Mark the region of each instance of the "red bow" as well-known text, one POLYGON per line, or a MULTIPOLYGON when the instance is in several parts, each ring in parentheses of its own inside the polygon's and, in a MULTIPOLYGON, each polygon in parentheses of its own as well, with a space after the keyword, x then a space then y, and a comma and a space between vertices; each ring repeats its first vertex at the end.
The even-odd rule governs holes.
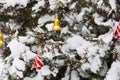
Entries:
POLYGON ((116 39, 120 39, 120 23, 118 23, 116 31, 114 35, 118 38, 116 39))
POLYGON ((39 52, 36 56, 36 58, 34 63, 34 67, 38 69, 39 71, 43 66, 44 64, 43 63, 41 59, 43 58, 41 56, 39 52))

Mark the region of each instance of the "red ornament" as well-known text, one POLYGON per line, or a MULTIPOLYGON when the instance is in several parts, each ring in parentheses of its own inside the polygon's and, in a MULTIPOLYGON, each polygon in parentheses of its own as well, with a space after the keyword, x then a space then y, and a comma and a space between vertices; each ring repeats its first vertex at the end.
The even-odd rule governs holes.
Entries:
POLYGON ((43 64, 41 55, 40 54, 39 52, 36 56, 35 62, 34 63, 34 67, 38 69, 39 71, 43 66, 45 64, 43 64))
POLYGON ((118 38, 116 39, 120 39, 120 21, 117 26, 117 28, 115 34, 114 35, 118 38))

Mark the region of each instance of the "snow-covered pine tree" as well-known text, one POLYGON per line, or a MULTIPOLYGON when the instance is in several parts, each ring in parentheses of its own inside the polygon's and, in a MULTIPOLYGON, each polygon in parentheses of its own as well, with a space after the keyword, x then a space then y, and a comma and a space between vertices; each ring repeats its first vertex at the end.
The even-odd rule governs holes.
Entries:
POLYGON ((3 34, 5 45, 0 47, 0 80, 119 80, 120 78, 119 73, 120 75, 120 49, 119 51, 120 42, 113 36, 120 18, 120 0, 17 0, 0 0, 0 29, 3 34), (44 65, 41 70, 36 70, 33 65, 37 52, 40 52, 44 63, 44 65), (61 27, 61 31, 52 31, 53 23, 56 14, 58 15, 60 22, 61 27))

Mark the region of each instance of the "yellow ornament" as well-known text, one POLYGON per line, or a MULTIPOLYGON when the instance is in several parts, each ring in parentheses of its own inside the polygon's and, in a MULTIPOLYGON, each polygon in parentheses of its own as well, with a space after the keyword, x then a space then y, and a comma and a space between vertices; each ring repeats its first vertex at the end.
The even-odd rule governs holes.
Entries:
POLYGON ((2 33, 0 33, 0 46, 3 46, 4 44, 3 37, 2 33))
POLYGON ((58 16, 56 16, 54 21, 54 25, 52 29, 54 31, 56 31, 61 30, 60 23, 60 22, 58 18, 58 16))

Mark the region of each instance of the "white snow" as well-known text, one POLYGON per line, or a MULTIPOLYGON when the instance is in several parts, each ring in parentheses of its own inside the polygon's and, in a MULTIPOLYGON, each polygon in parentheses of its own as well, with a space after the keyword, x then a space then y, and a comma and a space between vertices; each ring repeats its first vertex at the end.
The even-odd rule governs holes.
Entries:
POLYGON ((84 71, 90 69, 92 72, 97 73, 97 71, 99 71, 101 66, 102 66, 101 58, 99 57, 104 57, 105 55, 105 51, 108 50, 109 50, 109 49, 108 45, 101 45, 103 46, 96 45, 96 43, 88 41, 87 41, 81 37, 77 35, 74 35, 74 36, 70 38, 66 41, 68 43, 66 44, 62 47, 62 51, 63 49, 64 53, 68 53, 66 52, 70 49, 74 49, 72 50, 76 49, 78 54, 82 59, 83 60, 84 60, 82 63, 84 64, 81 65, 81 69, 84 71), (86 63, 84 57, 87 57, 88 61, 88 63, 87 61, 86 63), (94 62, 95 61, 97 62, 94 62))
POLYGON ((105 79, 103 80, 120 80, 120 61, 116 60, 118 61, 113 62, 110 69, 107 74, 105 79))
POLYGON ((45 27, 46 27, 48 31, 52 31, 53 25, 55 24, 51 23, 50 24, 46 24, 45 27))
POLYGON ((90 12, 91 10, 91 8, 82 8, 81 12, 77 15, 79 16, 76 16, 76 18, 78 22, 83 20, 83 16, 86 12, 90 12))
POLYGON ((69 44, 67 44, 70 50, 71 49, 75 49, 81 45, 83 40, 82 37, 76 35, 74 36, 73 37, 68 39, 67 42, 69 44))
POLYGON ((9 49, 10 47, 11 52, 11 56, 14 58, 20 56, 20 54, 25 52, 27 48, 28 50, 28 47, 25 47, 25 45, 19 42, 15 39, 13 39, 8 45, 9 49))
POLYGON ((5 0, 0 2, 5 3, 4 8, 10 7, 10 6, 14 7, 16 4, 22 6, 22 7, 26 7, 29 0, 5 0))
POLYGON ((97 2, 98 6, 101 6, 103 2, 103 0, 99 0, 98 4, 97 2))
POLYGON ((19 59, 18 58, 17 56, 16 58, 14 58, 13 64, 9 69, 10 76, 11 75, 15 76, 13 77, 20 76, 18 77, 23 78, 23 72, 25 69, 25 62, 19 59))
POLYGON ((44 65, 41 70, 41 75, 46 76, 51 74, 51 72, 48 65, 44 65))
POLYGON ((44 15, 43 17, 39 18, 38 23, 40 26, 41 26, 48 21, 53 21, 54 20, 54 16, 48 15, 44 15))
POLYGON ((61 34, 63 33, 66 34, 66 33, 70 33, 67 26, 63 28, 62 27, 61 34))
POLYGON ((87 36, 89 36, 90 32, 87 28, 86 26, 83 26, 81 31, 82 33, 82 35, 87 36))
POLYGON ((6 26, 9 26, 11 30, 17 30, 21 28, 21 26, 17 24, 12 20, 8 20, 10 21, 6 22, 6 26))
POLYGON ((55 68, 52 73, 53 76, 55 77, 59 71, 57 70, 59 69, 55 68))
POLYGON ((98 39, 103 41, 103 42, 107 44, 111 41, 112 41, 114 35, 112 30, 108 31, 110 32, 103 34, 105 35, 100 35, 98 38, 98 39))
POLYGON ((41 71, 38 71, 38 73, 35 77, 31 78, 29 77, 25 77, 24 80, 44 80, 44 78, 41 74, 41 71))
POLYGON ((83 16, 85 13, 84 9, 82 9, 82 12, 80 12, 76 19, 79 21, 83 20, 83 16), (79 18, 78 19, 78 17, 79 17, 79 18))
POLYGON ((32 7, 33 12, 35 9, 35 12, 39 11, 40 9, 38 8, 43 7, 44 7, 45 3, 45 1, 43 0, 39 0, 37 4, 36 3, 34 7, 32 7))
POLYGON ((17 77, 17 76, 21 78, 23 78, 23 71, 25 71, 25 66, 26 62, 29 62, 32 58, 33 60, 35 56, 36 55, 29 50, 29 49, 30 48, 21 43, 16 39, 13 39, 10 43, 9 41, 8 47, 10 48, 11 52, 10 57, 9 55, 6 59, 5 57, 5 62, 6 60, 9 65, 11 60, 12 61, 12 65, 10 67, 8 66, 9 67, 8 70, 11 75, 13 75, 13 77, 17 77), (20 60, 21 59, 23 60, 20 60))
POLYGON ((69 80, 69 75, 66 75, 65 77, 60 80, 69 80))
POLYGON ((69 74, 70 67, 68 65, 65 75, 61 80, 69 80, 70 75, 69 77, 68 73, 69 74))
POLYGON ((6 68, 6 64, 5 66, 4 62, 2 58, 0 58, 0 80, 4 80, 2 79, 6 77, 7 79, 7 76, 5 75, 7 72, 5 68, 6 68))
POLYGON ((64 4, 66 4, 68 1, 69 0, 59 0, 64 4))
POLYGON ((69 24, 70 25, 74 24, 73 23, 73 16, 71 15, 68 17, 64 15, 65 19, 69 24))
POLYGON ((76 2, 73 3, 73 4, 69 6, 69 9, 74 9, 76 5, 76 2))
POLYGON ((79 77, 77 72, 73 70, 71 73, 71 80, 81 80, 79 77))
POLYGON ((29 47, 25 46, 24 43, 29 43, 30 44, 34 42, 34 38, 32 37, 27 37, 29 36, 23 37, 25 36, 18 36, 21 38, 18 39, 14 38, 10 43, 9 41, 8 47, 9 47, 11 51, 11 55, 6 58, 6 60, 7 60, 12 57, 13 58, 19 57, 17 58, 21 57, 25 60, 23 61, 28 61, 36 56, 35 55, 34 53, 30 51, 29 47), (27 38, 28 38, 28 39, 27 40, 27 38))
POLYGON ((60 6, 63 6, 64 5, 65 7, 68 2, 68 0, 49 0, 50 8, 52 10, 54 10, 60 6))
POLYGON ((43 57, 48 58, 46 59, 52 60, 53 56, 53 53, 49 52, 47 52, 43 54, 43 57))
POLYGON ((33 28, 34 31, 40 33, 45 33, 42 29, 41 27, 40 29, 40 26, 35 27, 37 28, 33 28))
POLYGON ((18 38, 21 43, 24 43, 31 44, 35 42, 35 38, 31 36, 19 36, 19 38, 18 38))
POLYGON ((109 0, 109 3, 112 9, 112 10, 116 9, 116 0, 109 0))
POLYGON ((55 4, 57 3, 57 0, 49 0, 50 8, 52 10, 54 10, 56 6, 55 4))
POLYGON ((107 20, 109 21, 103 22, 103 17, 101 17, 96 14, 92 15, 94 16, 94 21, 97 25, 101 25, 111 27, 114 27, 112 26, 113 24, 113 23, 111 19, 107 20))
POLYGON ((32 52, 28 50, 29 51, 24 52, 26 53, 21 54, 21 56, 24 60, 24 61, 28 62, 32 59, 34 59, 36 55, 32 52))
MULTIPOLYGON (((68 43, 64 45, 63 44, 62 50, 65 54, 69 49, 74 49, 72 50, 79 48, 77 47, 81 47, 80 49, 82 50, 83 46, 82 47, 80 46, 85 43, 86 43, 84 46, 86 46, 86 44, 88 43, 84 40, 83 39, 83 38, 77 35, 74 36, 70 38, 66 41, 68 43)), ((80 51, 79 49, 78 52, 80 51)), ((81 52, 81 54, 82 54, 82 53, 81 52)))
MULTIPOLYGON (((87 13, 91 12, 92 9, 91 6, 89 8, 84 6, 81 9, 79 13, 77 13, 73 10, 73 13, 72 10, 71 10, 69 14, 67 14, 69 17, 63 14, 64 20, 68 22, 69 25, 65 26, 60 26, 63 27, 60 34, 66 34, 68 33, 72 35, 70 37, 66 36, 65 44, 61 45, 59 45, 57 41, 51 41, 53 40, 46 41, 44 46, 38 45, 34 45, 26 46, 26 44, 31 44, 35 43, 35 39, 33 36, 36 34, 33 32, 40 33, 45 33, 45 32, 42 28, 44 24, 44 26, 48 31, 52 31, 53 23, 55 17, 56 16, 47 14, 43 16, 41 15, 39 19, 38 20, 38 26, 37 26, 31 30, 27 28, 26 33, 25 31, 26 36, 19 36, 19 30, 22 26, 15 23, 15 21, 11 20, 10 20, 4 24, 7 24, 5 25, 10 27, 10 30, 16 31, 12 36, 10 33, 11 40, 10 42, 6 42, 8 43, 7 47, 9 47, 11 52, 11 54, 4 59, 2 59, 0 54, 0 80, 9 80, 8 77, 8 73, 13 77, 19 78, 23 78, 24 76, 23 74, 26 69, 26 65, 31 62, 29 61, 34 59, 36 55, 34 52, 38 51, 42 52, 42 58, 47 59, 56 64, 54 68, 45 63, 45 65, 40 69, 42 70, 36 70, 37 74, 33 77, 29 76, 30 77, 26 77, 22 80, 44 80, 44 76, 48 76, 52 74, 55 78, 57 74, 58 72, 59 74, 59 68, 56 67, 60 66, 58 67, 65 65, 65 61, 57 59, 58 60, 53 61, 53 57, 59 55, 65 54, 69 55, 70 58, 74 58, 75 53, 70 53, 70 50, 76 50, 77 54, 81 57, 81 60, 79 60, 81 64, 80 68, 79 66, 80 71, 79 69, 80 74, 78 74, 78 72, 74 70, 71 71, 71 76, 70 75, 69 77, 70 71, 70 66, 68 63, 67 68, 64 77, 61 78, 61 80, 67 80, 71 77, 71 80, 81 80, 79 76, 80 75, 84 73, 86 73, 86 70, 90 70, 92 72, 96 74, 100 72, 99 74, 104 76, 104 73, 106 76, 104 80, 120 80, 120 61, 118 60, 114 61, 112 64, 110 69, 107 69, 107 64, 103 65, 104 62, 100 59, 107 56, 108 50, 110 50, 111 43, 114 36, 114 33, 116 29, 118 22, 112 19, 108 19, 107 21, 104 21, 104 17, 103 17, 97 13, 94 13, 92 16, 96 25, 108 26, 109 30, 109 31, 104 34, 100 35, 96 38, 93 38, 94 41, 88 41, 82 37, 86 37, 90 35, 90 33, 89 29, 93 29, 91 25, 88 26, 82 25, 80 35, 76 34, 76 35, 71 32, 70 33, 68 26, 74 25, 73 24, 73 20, 77 20, 78 22, 82 22, 84 18, 84 14, 87 13), (58 44, 62 52, 61 54, 60 54, 58 49, 57 48, 54 44, 58 44), (102 73, 100 70, 101 67, 106 67, 106 68, 102 69, 104 70, 102 73)), ((73 0, 48 0, 49 5, 50 4, 48 8, 54 11, 55 10, 60 6, 67 6, 66 4, 68 3, 68 7, 69 9, 75 9, 77 2, 71 3, 69 3, 73 0)), ((105 5, 104 4, 104 0, 91 0, 92 3, 96 5, 97 3, 97 7, 102 9, 108 12, 108 17, 112 12, 112 11, 116 9, 117 5, 116 4, 117 0, 107 0, 110 5, 109 7, 105 5)), ((0 0, 0 3, 4 3, 3 8, 4 9, 6 9, 11 6, 15 8, 15 5, 20 5, 16 7, 19 9, 20 8, 26 7, 28 3, 31 0, 0 0)), ((32 11, 36 13, 37 12, 41 10, 41 8, 45 7, 46 5, 45 0, 35 0, 38 1, 32 8, 32 11)), ((115 50, 118 54, 117 56, 119 60, 120 58, 120 43, 116 41, 115 46, 115 50)), ((84 75, 84 77, 89 77, 89 75, 85 74, 84 75)), ((76 25, 72 26, 75 30, 76 25)), ((35 17, 35 14, 32 14, 32 17, 35 17)), ((9 15, 13 14, 14 13, 10 12, 9 15)), ((2 50, 0 50, 0 53, 2 53, 2 50)), ((30 66, 33 67, 33 65, 30 66)), ((90 0, 85 0, 88 1, 90 0)), ((91 79, 94 80, 96 79, 91 79)))
POLYGON ((68 2, 71 2, 71 0, 68 0, 68 2))

